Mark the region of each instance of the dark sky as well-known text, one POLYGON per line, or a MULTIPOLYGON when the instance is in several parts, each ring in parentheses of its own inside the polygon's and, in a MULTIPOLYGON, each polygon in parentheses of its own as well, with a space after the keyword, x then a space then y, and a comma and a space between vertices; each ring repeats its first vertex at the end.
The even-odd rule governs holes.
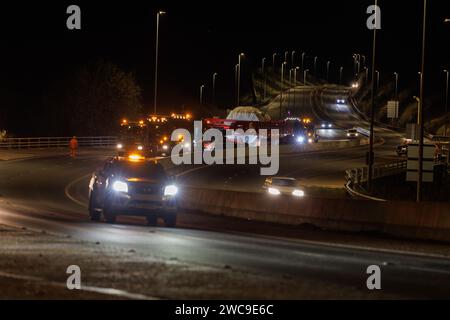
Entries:
MULTIPOLYGON (((31 1, 2 4, 0 23, 2 54, 0 73, 2 91, 23 98, 17 106, 38 113, 40 107, 37 99, 48 86, 75 66, 103 59, 113 61, 126 70, 133 71, 144 91, 144 106, 151 108, 153 96, 155 29, 155 13, 160 8, 168 12, 160 21, 160 81, 159 104, 168 110, 178 108, 183 104, 189 107, 197 103, 200 83, 210 88, 212 73, 219 72, 218 97, 225 108, 233 97, 234 66, 239 52, 246 52, 246 58, 243 64, 243 79, 249 79, 250 71, 255 69, 263 57, 271 57, 273 52, 281 53, 287 50, 306 51, 310 57, 319 56, 319 68, 324 68, 325 60, 332 60, 332 74, 337 77, 337 65, 343 65, 349 81, 351 76, 353 53, 360 52, 370 56, 371 33, 366 27, 366 8, 374 1, 327 1, 323 0, 305 1, 273 1, 269 2, 243 1, 122 1, 31 1), (66 27, 66 7, 71 4, 78 4, 82 11, 82 31, 69 31, 66 27)), ((382 29, 379 33, 378 68, 385 77, 395 71, 400 72, 400 86, 413 85, 420 67, 420 47, 422 0, 380 0, 379 4, 382 11, 382 29)), ((444 25, 443 18, 450 15, 446 0, 429 0, 429 23, 427 61, 428 94, 440 94, 443 89, 443 69, 449 66, 450 25, 444 25)))

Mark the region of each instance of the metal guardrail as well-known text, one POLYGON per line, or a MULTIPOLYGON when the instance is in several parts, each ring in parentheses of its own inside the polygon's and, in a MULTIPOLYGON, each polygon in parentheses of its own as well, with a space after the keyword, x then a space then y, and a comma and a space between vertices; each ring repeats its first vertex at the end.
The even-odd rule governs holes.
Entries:
MULTIPOLYGON (((358 168, 350 169, 346 170, 346 181, 345 188, 350 195, 354 198, 378 201, 385 201, 385 200, 369 196, 360 191, 363 189, 361 185, 368 181, 368 174, 369 172, 368 167, 358 168)), ((402 173, 407 171, 407 161, 405 160, 390 163, 375 165, 373 168, 373 179, 377 179, 402 173)))
MULTIPOLYGON (((27 138, 6 138, 0 139, 0 149, 19 149, 42 148, 55 148, 68 147, 69 142, 72 137, 31 137, 27 138)), ((110 146, 115 145, 117 141, 117 137, 113 136, 92 136, 90 137, 77 137, 78 143, 80 147, 110 146)))

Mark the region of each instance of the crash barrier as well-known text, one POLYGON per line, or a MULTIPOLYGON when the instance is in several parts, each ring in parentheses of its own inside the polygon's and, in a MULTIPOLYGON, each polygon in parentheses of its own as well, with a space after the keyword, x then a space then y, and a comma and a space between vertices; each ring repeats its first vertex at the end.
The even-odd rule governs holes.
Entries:
POLYGON ((180 208, 189 211, 194 211, 206 214, 238 218, 249 220, 295 226, 306 225, 312 225, 325 230, 336 231, 363 232, 378 232, 405 238, 450 241, 450 203, 426 202, 418 204, 411 202, 371 202, 363 200, 310 198, 309 197, 299 198, 284 195, 274 196, 265 192, 253 193, 195 188, 185 188, 180 195, 180 208))
MULTIPOLYGON (((0 139, 0 148, 7 149, 19 149, 42 148, 52 148, 67 147, 72 137, 31 137, 27 138, 8 138, 0 139)), ((89 137, 77 137, 78 143, 80 147, 89 146, 110 146, 115 145, 117 141, 117 137, 113 136, 93 136, 89 137)))
MULTIPOLYGON (((345 174, 346 178, 345 188, 347 192, 352 198, 356 199, 360 199, 377 201, 384 202, 384 199, 374 197, 366 194, 364 189, 363 184, 368 181, 369 170, 368 166, 364 167, 351 169, 346 170, 345 174)), ((373 167, 373 176, 372 174, 373 179, 377 179, 389 176, 391 176, 406 172, 407 170, 407 163, 406 159, 405 160, 393 162, 375 165, 373 167)))

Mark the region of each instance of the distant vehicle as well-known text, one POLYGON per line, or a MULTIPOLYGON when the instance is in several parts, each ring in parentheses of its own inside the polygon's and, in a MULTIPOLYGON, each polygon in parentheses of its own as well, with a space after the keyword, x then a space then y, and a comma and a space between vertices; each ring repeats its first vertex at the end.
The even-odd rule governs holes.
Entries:
POLYGON ((338 104, 345 104, 345 102, 346 104, 345 99, 337 99, 336 102, 338 104))
POLYGON ((333 125, 330 123, 324 122, 321 124, 321 128, 324 129, 329 129, 333 128, 333 125))
POLYGON ((92 221, 100 221, 102 216, 109 223, 115 223, 117 216, 123 215, 134 216, 142 216, 146 217, 148 225, 155 226, 158 218, 162 218, 168 227, 174 227, 176 224, 177 210, 177 203, 176 198, 178 189, 167 174, 161 164, 149 160, 138 154, 130 154, 127 158, 123 157, 115 157, 107 161, 102 168, 95 172, 90 179, 89 188, 89 215, 92 221))
POLYGON ((284 194, 285 195, 290 195, 296 197, 304 197, 305 193, 304 192, 299 185, 299 181, 294 178, 284 177, 272 177, 266 179, 263 186, 263 189, 268 191, 267 192, 271 195, 275 196, 284 194))
POLYGON ((359 135, 358 131, 356 130, 358 129, 348 129, 347 132, 347 137, 350 138, 357 138, 359 135))
POLYGON ((399 156, 406 156, 408 152, 408 145, 406 144, 402 145, 397 146, 396 151, 396 152, 398 155, 399 156))

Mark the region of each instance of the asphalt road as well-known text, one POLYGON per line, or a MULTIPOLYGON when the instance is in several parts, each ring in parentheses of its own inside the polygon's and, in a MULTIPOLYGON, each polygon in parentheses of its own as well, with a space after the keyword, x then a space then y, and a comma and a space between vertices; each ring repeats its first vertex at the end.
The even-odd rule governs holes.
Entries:
MULTIPOLYGON (((119 224, 95 223, 88 220, 86 206, 87 179, 89 174, 104 161, 106 154, 88 154, 73 160, 64 155, 18 161, 5 161, 0 163, 0 223, 25 227, 59 234, 70 235, 75 238, 133 250, 141 253, 166 259, 176 258, 182 262, 219 267, 228 266, 237 269, 264 274, 314 279, 366 291, 366 270, 369 265, 381 265, 383 294, 399 294, 405 297, 428 298, 433 297, 450 298, 450 260, 431 257, 372 251, 314 243, 284 237, 284 228, 276 226, 259 225, 251 222, 183 213, 179 215, 178 227, 173 229, 144 226, 143 220, 136 218, 119 219, 119 224), (255 229, 268 229, 267 235, 263 235, 255 229)), ((303 177, 329 177, 354 164, 360 163, 365 151, 363 147, 296 156, 282 157, 282 174, 303 177)), ((201 168, 183 176, 181 180, 183 185, 196 184, 214 187, 229 184, 234 188, 259 188, 260 182, 256 174, 258 168, 254 166, 221 166, 201 168)), ((391 132, 385 131, 386 144, 378 148, 380 152, 387 152, 398 136, 391 132)))

